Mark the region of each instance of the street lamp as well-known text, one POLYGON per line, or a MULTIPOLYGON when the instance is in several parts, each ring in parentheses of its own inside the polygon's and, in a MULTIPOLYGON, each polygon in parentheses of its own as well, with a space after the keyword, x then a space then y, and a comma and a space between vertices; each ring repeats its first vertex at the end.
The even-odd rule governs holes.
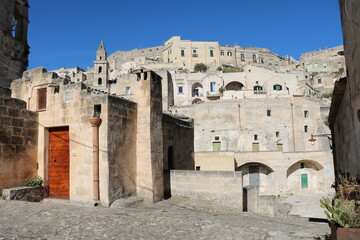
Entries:
POLYGON ((311 138, 308 140, 312 145, 318 140, 313 137, 326 137, 330 140, 332 140, 331 138, 331 134, 319 134, 315 135, 311 134, 311 138))

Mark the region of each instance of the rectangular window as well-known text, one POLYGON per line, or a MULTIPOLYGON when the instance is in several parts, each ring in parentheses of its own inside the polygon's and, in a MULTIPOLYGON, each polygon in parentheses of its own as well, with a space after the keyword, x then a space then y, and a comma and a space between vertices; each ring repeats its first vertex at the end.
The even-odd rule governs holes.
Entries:
POLYGON ((308 118, 308 111, 306 109, 304 112, 304 118, 308 118))
POLYGON ((47 88, 41 88, 37 90, 37 110, 46 110, 47 91, 47 88))
POLYGON ((184 87, 180 86, 178 88, 178 93, 181 94, 183 93, 183 88, 184 87))
POLYGON ((252 151, 255 152, 259 152, 259 143, 253 143, 252 146, 252 151))
POLYGON ((198 49, 194 49, 192 50, 193 54, 192 53, 193 57, 198 57, 197 50, 198 49))
POLYGON ((244 54, 241 54, 240 57, 241 57, 241 61, 245 61, 245 57, 244 54))
POLYGON ((279 131, 276 131, 276 137, 279 137, 279 131))
POLYGON ((304 132, 308 132, 308 126, 306 124, 304 127, 304 132))
POLYGON ((257 141, 258 139, 258 135, 254 135, 254 141, 257 141))
POLYGON ((126 95, 130 95, 131 91, 131 88, 130 87, 126 87, 126 95))
POLYGON ((215 141, 219 141, 220 140, 219 136, 215 136, 215 139, 214 137, 215 141))
POLYGON ((318 79, 318 83, 321 84, 322 82, 322 80, 320 79, 318 79))
POLYGON ((214 50, 212 49, 210 49, 210 57, 214 57, 214 50))
POLYGON ((267 116, 271 116, 271 110, 267 110, 267 116))
POLYGON ((210 92, 212 93, 216 92, 216 82, 210 82, 210 92))
POLYGON ((200 166, 196 166, 196 171, 200 171, 200 166))
POLYGON ((253 53, 253 62, 257 62, 256 57, 255 53, 254 55, 253 53))
POLYGON ((303 168, 301 169, 305 168, 305 163, 301 163, 300 166, 300 168, 303 168))
POLYGON ((185 55, 185 49, 181 49, 181 57, 184 57, 185 55))

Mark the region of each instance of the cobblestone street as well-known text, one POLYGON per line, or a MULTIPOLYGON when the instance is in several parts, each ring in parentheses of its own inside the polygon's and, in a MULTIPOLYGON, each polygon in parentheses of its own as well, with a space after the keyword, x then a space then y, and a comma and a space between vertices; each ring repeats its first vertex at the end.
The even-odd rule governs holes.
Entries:
POLYGON ((6 201, 0 200, 0 239, 49 239, 161 239, 248 239, 252 240, 263 239, 324 239, 329 232, 328 224, 311 222, 306 219, 294 218, 286 218, 282 219, 265 217, 247 213, 243 213, 232 210, 210 206, 209 203, 192 201, 185 199, 172 198, 172 199, 153 204, 142 203, 132 207, 124 208, 115 208, 93 207, 71 204, 63 202, 48 202, 34 203, 18 201, 6 201))

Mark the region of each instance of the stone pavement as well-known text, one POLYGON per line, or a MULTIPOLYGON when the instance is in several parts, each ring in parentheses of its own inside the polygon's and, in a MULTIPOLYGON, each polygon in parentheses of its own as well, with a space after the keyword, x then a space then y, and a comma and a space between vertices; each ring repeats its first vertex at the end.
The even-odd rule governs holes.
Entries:
POLYGON ((61 202, 46 202, 34 203, 19 201, 8 201, 0 200, 0 239, 22 239, 62 239, 84 239, 88 240, 93 239, 176 239, 247 239, 251 240, 276 239, 282 240, 299 239, 324 239, 329 232, 328 224, 309 222, 305 219, 297 218, 273 218, 244 213, 231 209, 220 208, 208 203, 179 198, 173 198, 155 204, 149 203, 142 203, 126 208, 115 208, 93 207, 61 202))

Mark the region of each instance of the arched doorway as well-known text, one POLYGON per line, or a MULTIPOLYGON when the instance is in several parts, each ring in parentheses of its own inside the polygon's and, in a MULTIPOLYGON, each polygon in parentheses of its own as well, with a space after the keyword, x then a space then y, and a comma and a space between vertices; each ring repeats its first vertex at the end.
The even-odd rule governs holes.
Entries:
POLYGON ((197 82, 193 84, 192 87, 192 97, 202 97, 203 95, 203 88, 202 84, 201 84, 197 82))
POLYGON ((229 83, 225 86, 225 90, 231 90, 238 91, 243 90, 244 86, 241 82, 234 81, 229 83))

